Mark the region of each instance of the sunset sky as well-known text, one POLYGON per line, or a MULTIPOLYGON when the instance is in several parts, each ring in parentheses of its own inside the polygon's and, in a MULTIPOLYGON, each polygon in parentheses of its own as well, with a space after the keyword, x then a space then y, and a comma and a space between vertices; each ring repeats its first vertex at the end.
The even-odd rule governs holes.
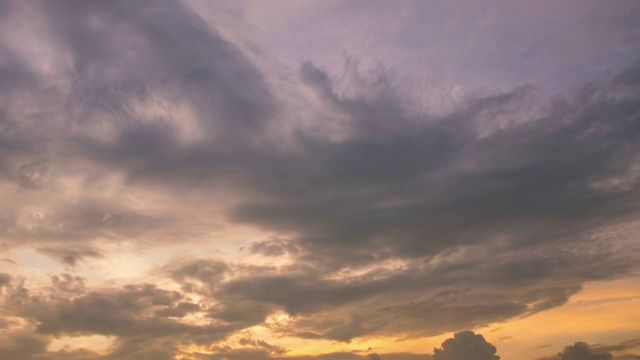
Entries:
POLYGON ((112 359, 125 360, 497 360, 640 360, 640 0, 510 1, 460 0, 0 0, 0 360, 112 359))

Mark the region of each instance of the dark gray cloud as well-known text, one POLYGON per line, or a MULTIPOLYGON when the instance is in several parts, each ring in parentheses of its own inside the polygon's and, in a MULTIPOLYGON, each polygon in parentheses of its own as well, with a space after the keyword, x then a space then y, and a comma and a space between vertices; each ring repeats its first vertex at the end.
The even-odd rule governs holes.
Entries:
POLYGON ((562 352, 560 352, 554 356, 546 357, 542 359, 555 360, 609 360, 614 359, 618 360, 635 359, 640 356, 636 353, 631 353, 626 351, 637 349, 640 344, 639 339, 630 339, 617 344, 590 344, 580 341, 565 347, 562 352))
POLYGON ((31 333, 32 332, 24 332, 22 333, 13 334, 9 339, 4 339, 0 345, 0 359, 4 360, 21 359, 31 360, 46 353, 47 349, 48 340, 46 337, 31 333))
POLYGON ((193 262, 174 264, 167 269, 171 277, 181 284, 184 290, 190 292, 197 292, 210 295, 220 283, 229 270, 229 266, 222 261, 210 260, 201 260, 193 262))
MULTIPOLYGON (((149 284, 129 285, 119 289, 83 292, 81 279, 64 274, 52 277, 54 293, 33 293, 22 285, 14 287, 5 297, 5 303, 12 314, 28 319, 37 325, 28 338, 38 339, 46 346, 51 340, 52 336, 64 336, 101 335, 113 337, 114 343, 107 358, 124 359, 153 356, 170 359, 176 354, 178 346, 192 343, 207 344, 220 340, 239 329, 237 324, 232 325, 214 324, 194 325, 179 320, 186 314, 200 311, 200 307, 185 300, 179 292, 161 289, 149 284)), ((47 352, 35 349, 34 354, 47 352)))
POLYGON ((50 277, 53 288, 57 291, 64 293, 83 293, 85 289, 84 283, 85 279, 79 276, 74 276, 67 273, 62 273, 64 274, 54 275, 50 277))
MULTIPOLYGON (((272 144, 265 127, 276 108, 260 73, 241 53, 193 15, 169 1, 150 14, 137 7, 115 2, 108 5, 90 2, 73 8, 62 2, 47 2, 41 6, 54 30, 52 34, 72 58, 77 88, 68 97, 82 114, 81 129, 91 125, 93 113, 104 110, 116 132, 111 142, 97 140, 80 131, 71 140, 80 156, 126 172, 128 178, 175 186, 185 182, 233 183, 273 201, 241 204, 231 217, 277 231, 302 233, 298 240, 304 257, 339 268, 343 260, 348 264, 368 263, 395 256, 430 256, 455 245, 484 242, 500 233, 521 237, 519 243, 564 237, 563 233, 583 231, 583 224, 613 221, 599 217, 609 209, 627 207, 637 195, 635 183, 609 187, 631 167, 637 152, 637 98, 617 96, 620 86, 632 84, 637 69, 575 91, 571 97, 546 102, 538 99, 527 86, 506 93, 476 98, 442 119, 424 119, 405 108, 391 81, 385 73, 376 78, 376 92, 365 97, 345 97, 336 92, 330 76, 310 63, 302 65, 301 80, 319 92, 328 107, 347 120, 345 141, 335 142, 302 132, 297 135, 295 152, 283 152, 272 144), (174 94, 195 109, 195 118, 208 140, 184 146, 180 144, 181 125, 173 118, 143 122, 131 103, 156 98, 156 92, 174 94), (494 127, 502 118, 515 123, 485 137, 479 138, 480 128, 494 127), (519 110, 536 101, 543 110, 521 120, 519 110), (125 39, 144 51, 131 54, 119 39, 125 39), (99 31, 106 24, 117 24, 112 32, 99 31), (96 19, 94 25, 85 20, 84 12, 96 19), (181 14, 169 21, 165 12, 181 14), (628 191, 599 191, 592 186, 603 189, 628 191)), ((40 177, 47 162, 23 164, 23 184, 40 177)))
MULTIPOLYGON (((235 219, 258 224, 277 231, 296 231, 303 234, 299 240, 309 257, 322 258, 322 253, 335 262, 373 262, 389 256, 429 256, 456 245, 484 242, 500 233, 513 236, 515 241, 522 244, 559 241, 565 234, 582 232, 586 223, 596 226, 606 208, 628 207, 637 196, 637 186, 621 192, 613 186, 610 192, 594 190, 593 185, 629 168, 636 161, 638 128, 635 120, 639 111, 637 99, 619 97, 601 90, 609 83, 577 89, 573 99, 559 99, 540 104, 545 109, 521 125, 508 127, 479 139, 474 128, 483 126, 484 116, 509 112, 529 101, 536 101, 527 88, 517 89, 510 93, 474 99, 469 105, 444 119, 417 123, 392 96, 384 96, 370 103, 360 99, 343 99, 332 93, 321 71, 306 65, 303 69, 306 78, 323 93, 328 103, 336 106, 353 119, 351 139, 335 144, 315 139, 308 140, 306 158, 289 164, 289 182, 273 184, 274 201, 243 205, 236 210, 235 219)), ((606 222, 616 221, 613 215, 606 222)))
POLYGON ((623 360, 636 360, 640 359, 640 355, 634 354, 624 354, 616 356, 616 359, 623 360))
POLYGON ((181 302, 176 305, 172 307, 169 307, 156 311, 156 314, 160 316, 173 317, 181 318, 190 313, 198 312, 202 309, 199 304, 187 302, 181 302))
POLYGON ((248 338, 242 338, 239 342, 240 345, 245 346, 252 346, 256 348, 265 350, 271 354, 279 355, 284 354, 289 351, 288 349, 278 346, 270 344, 265 341, 261 340, 256 340, 248 338))
POLYGON ((221 261, 211 260, 200 260, 195 262, 189 262, 186 264, 177 264, 173 268, 169 270, 173 278, 179 281, 187 279, 193 279, 201 282, 210 284, 219 282, 229 269, 228 265, 221 261))
POLYGON ((9 274, 5 273, 0 273, 0 287, 2 287, 6 286, 10 283, 11 279, 11 277, 9 274))
POLYGON ((473 359, 492 360, 498 360, 501 358, 496 355, 496 348, 485 340, 483 336, 469 331, 464 331, 454 334, 453 338, 448 339, 443 343, 441 348, 434 349, 434 360, 469 360, 473 359))
POLYGON ((86 249, 75 249, 66 247, 68 248, 43 248, 39 249, 39 251, 66 265, 71 267, 75 267, 78 263, 87 259, 94 258, 100 258, 104 255, 97 250, 88 248, 86 249))
POLYGON ((260 254, 266 256, 281 256, 287 254, 294 254, 299 251, 298 247, 292 242, 287 240, 281 239, 272 239, 268 240, 265 240, 252 243, 249 247, 249 252, 253 254, 260 254))
POLYGON ((28 244, 39 249, 43 253, 69 266, 74 266, 84 258, 98 258, 104 256, 100 249, 96 249, 92 242, 101 239, 117 240, 128 237, 134 238, 148 233, 150 228, 165 228, 163 220, 170 221, 166 219, 138 214, 127 209, 114 208, 111 204, 81 204, 64 202, 51 204, 46 202, 45 196, 42 203, 34 202, 42 207, 35 210, 25 209, 18 206, 14 209, 7 209, 4 217, 0 219, 0 234, 8 240, 8 245, 19 246, 28 244))
POLYGON ((75 72, 81 77, 79 92, 79 105, 89 111, 103 109, 114 115, 119 127, 114 143, 107 145, 89 138, 76 138, 77 151, 82 151, 95 160, 126 170, 132 179, 165 177, 187 179, 198 182, 228 168, 229 161, 240 155, 250 136, 261 132, 272 111, 273 104, 268 90, 262 82, 262 75, 238 50, 178 2, 165 1, 154 6, 154 11, 148 11, 146 7, 120 2, 109 3, 89 2, 80 7, 68 7, 65 2, 48 4, 53 23, 59 24, 60 37, 73 55, 75 72), (182 103, 194 110, 194 126, 207 137, 203 142, 185 148, 179 145, 177 135, 184 130, 178 122, 185 121, 168 112, 157 114, 152 123, 143 123, 130 107, 133 100, 152 101, 158 96, 176 96, 171 101, 182 103), (96 28, 81 18, 79 14, 97 16, 100 22, 96 28), (117 29, 106 36, 99 26, 117 29), (130 52, 128 46, 138 47, 144 51, 130 52), (129 39, 133 44, 122 44, 120 39, 129 39))
POLYGON ((293 265, 280 269, 258 269, 222 283, 213 294, 215 298, 235 308, 243 301, 268 308, 280 308, 293 315, 302 316, 288 331, 305 338, 326 338, 349 342, 352 338, 374 334, 392 334, 400 332, 411 332, 415 334, 434 335, 444 331, 454 331, 462 327, 474 327, 520 315, 528 315, 564 304, 574 294, 581 290, 581 284, 589 278, 604 279, 613 274, 622 274, 630 270, 631 263, 619 260, 607 253, 599 253, 587 241, 582 249, 548 248, 525 254, 516 249, 501 249, 501 255, 494 254, 495 249, 483 251, 479 248, 470 248, 469 253, 457 251, 449 254, 455 261, 426 264, 417 260, 401 269, 372 270, 359 275, 346 278, 326 279, 315 268, 293 265))
MULTIPOLYGON (((620 226, 638 215, 633 204, 638 198, 638 180, 633 170, 638 158, 640 102, 635 93, 621 90, 620 84, 633 81, 638 66, 625 70, 624 81, 617 74, 574 89, 569 95, 548 100, 539 98, 532 87, 522 87, 506 93, 473 98, 445 118, 419 119, 403 108, 388 80, 380 79, 387 90, 377 92, 373 100, 366 97, 347 98, 334 91, 329 75, 309 63, 302 66, 301 78, 321 95, 326 104, 349 118, 346 140, 336 141, 309 136, 300 139, 302 149, 284 164, 289 168, 280 181, 257 184, 272 200, 241 204, 234 212, 234 220, 259 225, 272 231, 301 234, 295 239, 297 264, 283 274, 271 276, 258 275, 229 282, 225 287, 228 294, 279 305, 292 314, 313 312, 360 302, 397 291, 420 297, 419 292, 452 286, 471 289, 466 298, 495 296, 495 303, 457 304, 449 309, 440 307, 433 313, 448 313, 453 321, 447 329, 443 318, 437 331, 460 328, 548 309, 565 303, 589 279, 602 279, 630 273, 636 254, 625 259, 597 240, 603 228, 620 226), (369 279, 330 280, 295 273, 306 263, 310 275, 353 269, 399 258, 414 264, 410 273, 391 272, 369 279), (462 252, 455 262, 426 268, 422 264, 462 252), (473 260, 472 251, 487 251, 473 260), (529 114, 530 103, 536 103, 537 110, 529 114), (518 293, 507 290, 507 286, 520 289, 518 293)), ((418 319, 434 305, 424 298, 424 308, 412 302, 409 318, 418 319)), ((360 328, 353 336, 368 333, 360 328)), ((390 308, 401 313, 402 305, 390 308)), ((368 331, 377 331, 380 327, 370 326, 368 331)))
MULTIPOLYGON (((1 105, 1 177, 23 189, 11 195, 16 203, 23 203, 31 190, 41 192, 43 196, 28 203, 50 210, 24 226, 25 208, 3 209, 0 219, 1 231, 11 244, 24 244, 27 239, 42 242, 140 236, 140 227, 167 227, 173 219, 163 219, 163 226, 153 219, 132 210, 130 202, 119 199, 88 200, 91 189, 77 202, 71 202, 64 192, 70 178, 79 176, 89 188, 115 172, 124 171, 126 181, 135 182, 163 177, 175 179, 164 184, 174 188, 183 184, 216 182, 218 172, 226 172, 223 180, 238 167, 234 159, 246 157, 243 149, 250 149, 249 138, 261 134, 275 107, 261 74, 234 45, 225 40, 184 5, 175 1, 163 1, 152 6, 115 2, 90 1, 79 4, 62 1, 45 1, 26 4, 15 1, 6 1, 6 10, 15 20, 37 15, 46 35, 42 39, 55 49, 49 76, 41 77, 38 59, 28 59, 13 42, 20 40, 23 33, 2 40, 10 43, 2 52, 3 91, 9 94, 1 105), (57 201, 56 193, 62 193, 64 202, 57 201)), ((250 161, 260 161, 249 155, 250 161)))
POLYGON ((390 287, 394 279, 385 279, 381 281, 366 281, 343 284, 339 282, 323 280, 317 275, 312 274, 259 276, 258 274, 251 274, 250 276, 231 281, 224 284, 221 295, 252 299, 262 302, 271 303, 283 306, 286 311, 292 314, 311 311, 327 307, 337 306, 370 296, 390 287))
POLYGON ((566 347, 562 352, 558 354, 559 359, 564 360, 609 360, 613 358, 610 352, 603 352, 595 351, 591 350, 587 344, 583 342, 577 342, 574 344, 566 347))
POLYGON ((635 359, 640 356, 637 354, 627 352, 627 351, 637 349, 640 345, 640 340, 636 339, 631 339, 617 344, 588 344, 584 342, 577 342, 572 345, 566 346, 563 351, 559 353, 555 356, 546 358, 547 359, 570 360, 606 360, 617 359, 615 360, 635 359))
POLYGON ((60 360, 69 359, 73 360, 92 359, 102 359, 101 354, 85 349, 63 349, 56 351, 48 351, 47 346, 51 343, 51 338, 45 335, 40 334, 36 334, 30 331, 23 330, 7 334, 7 333, 0 335, 0 360, 13 360, 17 359, 26 360, 60 360))
MULTIPOLYGON (((167 328, 174 330, 182 326, 178 323, 152 317, 148 318, 144 316, 144 310, 156 307, 161 308, 170 307, 182 297, 180 293, 162 290, 150 285, 128 285, 124 289, 111 292, 90 292, 69 301, 55 302, 50 303, 50 308, 32 312, 34 316, 39 319, 38 331, 47 334, 88 334, 92 333, 106 335, 138 335, 145 332, 151 332, 160 337, 167 328), (154 322, 165 325, 154 327, 154 322)), ((184 329, 190 329, 187 325, 184 329)))
POLYGON ((51 181, 50 166, 50 162, 45 159, 38 159, 20 166, 18 170, 19 174, 19 181, 21 185, 27 188, 36 188, 48 185, 51 181))

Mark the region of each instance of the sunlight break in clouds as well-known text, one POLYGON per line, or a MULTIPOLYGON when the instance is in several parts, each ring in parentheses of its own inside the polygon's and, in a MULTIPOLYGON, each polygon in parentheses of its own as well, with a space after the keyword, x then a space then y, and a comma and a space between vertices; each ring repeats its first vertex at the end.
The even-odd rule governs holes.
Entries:
POLYGON ((208 1, 0 0, 0 359, 193 359, 386 360, 546 359, 579 360, 638 359, 640 350, 637 328, 640 299, 640 215, 640 4, 633 1, 540 1, 529 4, 504 1, 208 1))

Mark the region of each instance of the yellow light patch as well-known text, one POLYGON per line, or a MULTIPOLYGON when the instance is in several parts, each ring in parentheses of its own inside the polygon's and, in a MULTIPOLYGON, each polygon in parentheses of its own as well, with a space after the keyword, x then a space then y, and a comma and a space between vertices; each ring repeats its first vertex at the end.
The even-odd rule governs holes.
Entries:
POLYGON ((105 351, 110 347, 114 340, 114 338, 100 335, 93 335, 87 336, 70 337, 66 336, 53 340, 48 347, 48 351, 55 352, 64 349, 72 350, 73 349, 86 349, 100 353, 105 351))

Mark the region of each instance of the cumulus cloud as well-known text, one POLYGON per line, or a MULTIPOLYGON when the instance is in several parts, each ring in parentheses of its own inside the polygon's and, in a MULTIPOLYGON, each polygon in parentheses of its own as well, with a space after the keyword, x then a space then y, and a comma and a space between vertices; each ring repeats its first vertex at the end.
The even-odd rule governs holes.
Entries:
POLYGON ((591 350, 587 344, 583 342, 576 342, 575 344, 567 346, 558 356, 561 360, 610 360, 613 358, 610 352, 598 352, 591 350))
POLYGON ((498 360, 501 358, 496 355, 496 348, 485 340, 482 335, 473 333, 472 331, 465 331, 454 334, 453 338, 448 339, 442 343, 442 347, 434 349, 434 360, 469 360, 473 359, 492 360, 498 360))

